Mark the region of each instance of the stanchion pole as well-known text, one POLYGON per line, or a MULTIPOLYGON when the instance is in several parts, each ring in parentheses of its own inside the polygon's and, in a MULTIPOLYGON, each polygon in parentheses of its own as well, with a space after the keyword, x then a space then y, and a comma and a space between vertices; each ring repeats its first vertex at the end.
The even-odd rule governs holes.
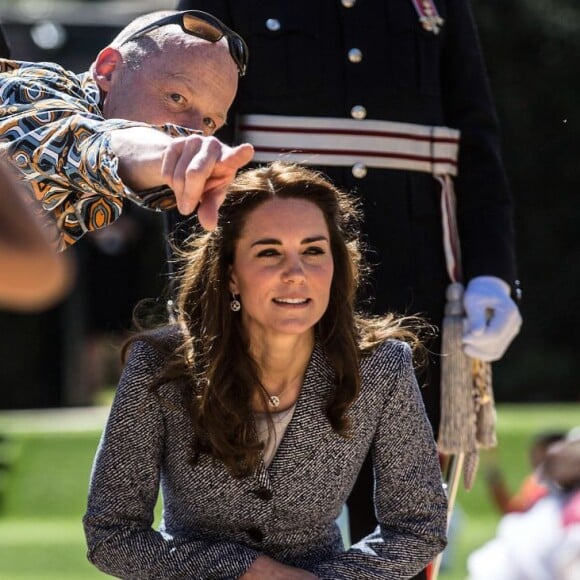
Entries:
MULTIPOLYGON (((445 480, 445 484, 448 501, 447 520, 447 532, 449 535, 451 520, 461 477, 465 455, 463 452, 449 457, 445 480)), ((430 580, 437 580, 443 555, 442 551, 436 558, 433 563, 430 580)))

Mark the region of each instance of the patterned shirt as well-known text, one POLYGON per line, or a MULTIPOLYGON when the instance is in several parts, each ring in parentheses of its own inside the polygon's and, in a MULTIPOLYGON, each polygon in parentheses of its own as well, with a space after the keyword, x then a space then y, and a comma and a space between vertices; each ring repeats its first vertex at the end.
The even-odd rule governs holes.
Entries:
MULTIPOLYGON (((118 160, 111 148, 110 137, 112 131, 134 127, 152 127, 144 123, 103 117, 100 89, 89 73, 76 74, 53 63, 34 63, 0 59, 0 146, 29 184, 36 198, 55 220, 59 231, 58 245, 61 250, 71 245, 87 232, 107 226, 121 215, 124 200, 128 199, 146 208, 158 211, 175 207, 174 193, 167 187, 160 187, 137 193, 123 184, 118 173, 118 160)), ((172 136, 190 135, 198 132, 183 127, 168 124, 154 127, 172 136)))

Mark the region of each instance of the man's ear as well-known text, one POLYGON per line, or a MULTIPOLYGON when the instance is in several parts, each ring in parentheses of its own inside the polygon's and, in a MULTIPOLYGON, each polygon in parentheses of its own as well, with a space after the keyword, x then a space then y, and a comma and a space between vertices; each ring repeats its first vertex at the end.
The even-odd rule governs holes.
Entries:
POLYGON ((111 84, 112 74, 119 66, 123 61, 121 53, 117 50, 111 47, 107 47, 100 51, 93 65, 93 76, 99 87, 103 91, 108 92, 111 84))

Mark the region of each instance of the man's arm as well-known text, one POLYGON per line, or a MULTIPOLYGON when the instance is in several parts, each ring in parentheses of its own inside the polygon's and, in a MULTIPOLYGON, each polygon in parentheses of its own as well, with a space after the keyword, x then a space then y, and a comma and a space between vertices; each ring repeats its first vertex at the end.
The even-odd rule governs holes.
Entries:
POLYGON ((217 221, 217 211, 225 196, 226 189, 239 169, 251 160, 254 149, 247 143, 231 149, 213 137, 206 137, 174 127, 171 135, 160 128, 117 120, 101 120, 77 114, 56 120, 30 133, 19 134, 7 147, 8 155, 22 173, 45 210, 51 213, 60 231, 60 250, 70 246, 87 232, 107 226, 119 217, 124 201, 128 199, 146 208, 158 211, 177 206, 181 214, 190 214, 197 208, 200 221, 204 227, 213 228, 217 221))
POLYGON ((466 288, 464 303, 467 319, 463 343, 467 355, 487 361, 494 361, 501 358, 520 329, 523 320, 511 295, 517 292, 512 198, 502 160, 500 147, 499 126, 475 22, 469 3, 463 0, 449 1, 444 44, 442 54, 442 101, 446 124, 461 130, 458 176, 456 182, 459 236, 461 241, 462 265, 466 288))

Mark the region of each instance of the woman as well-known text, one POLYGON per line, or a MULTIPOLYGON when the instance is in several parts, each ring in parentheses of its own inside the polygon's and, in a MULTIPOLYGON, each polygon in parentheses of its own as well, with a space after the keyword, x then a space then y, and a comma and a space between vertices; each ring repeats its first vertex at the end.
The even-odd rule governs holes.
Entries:
POLYGON ((351 199, 318 174, 300 167, 276 163, 239 175, 220 210, 219 228, 193 239, 186 251, 176 306, 177 324, 135 338, 95 463, 85 521, 90 560, 103 571, 125 578, 361 579, 368 578, 407 578, 421 570, 445 545, 446 504, 435 446, 414 376, 410 346, 396 338, 413 340, 414 335, 393 318, 366 319, 355 314, 354 305, 361 269, 356 234, 357 212, 351 199), (373 452, 376 481, 375 505, 380 526, 374 533, 345 551, 336 521, 369 448, 373 452), (164 514, 159 533, 151 528, 159 486, 163 489, 164 514))

